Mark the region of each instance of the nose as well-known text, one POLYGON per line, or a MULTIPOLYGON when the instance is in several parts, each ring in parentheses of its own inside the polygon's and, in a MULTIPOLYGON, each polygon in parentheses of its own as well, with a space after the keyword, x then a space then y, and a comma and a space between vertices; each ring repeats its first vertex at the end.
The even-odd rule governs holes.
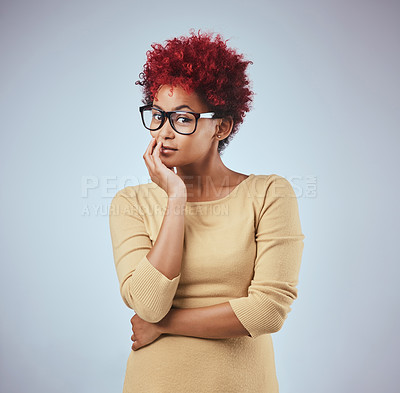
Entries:
POLYGON ((159 130, 153 132, 159 133, 158 134, 158 140, 169 139, 170 139, 174 138, 175 134, 175 132, 172 127, 168 118, 166 118, 163 125, 159 130))

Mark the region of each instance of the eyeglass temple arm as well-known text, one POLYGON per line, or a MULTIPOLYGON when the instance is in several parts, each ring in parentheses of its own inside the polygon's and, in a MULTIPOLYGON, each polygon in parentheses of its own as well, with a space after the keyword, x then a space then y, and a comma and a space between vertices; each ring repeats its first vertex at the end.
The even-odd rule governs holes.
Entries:
POLYGON ((207 113, 203 113, 199 114, 199 118, 211 118, 216 114, 213 112, 209 112, 207 113))

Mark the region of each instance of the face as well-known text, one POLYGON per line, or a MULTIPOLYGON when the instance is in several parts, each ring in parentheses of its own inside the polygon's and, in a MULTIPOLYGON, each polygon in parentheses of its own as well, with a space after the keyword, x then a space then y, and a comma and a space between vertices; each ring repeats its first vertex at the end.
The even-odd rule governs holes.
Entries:
MULTIPOLYGON (((189 135, 184 135, 176 133, 167 119, 160 130, 154 131, 149 131, 154 138, 164 146, 173 148, 178 150, 163 153, 160 150, 160 156, 163 163, 169 167, 183 167, 187 166, 188 171, 190 168, 196 171, 200 169, 195 167, 204 165, 214 154, 218 154, 217 149, 219 139, 216 136, 221 119, 213 119, 199 118, 195 132, 189 135)), ((170 85, 162 85, 158 91, 152 105, 167 112, 176 110, 189 111, 200 113, 209 112, 209 108, 201 101, 197 94, 193 92, 189 94, 179 86, 174 86, 172 93, 170 85)))

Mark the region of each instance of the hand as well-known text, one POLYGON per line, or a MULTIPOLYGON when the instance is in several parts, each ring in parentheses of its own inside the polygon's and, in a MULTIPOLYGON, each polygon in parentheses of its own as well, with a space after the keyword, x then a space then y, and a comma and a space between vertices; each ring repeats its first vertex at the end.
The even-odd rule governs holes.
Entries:
POLYGON ((147 322, 142 319, 136 314, 131 318, 132 329, 133 333, 130 339, 133 341, 132 350, 136 350, 151 343, 157 339, 162 333, 160 329, 157 324, 147 322))
POLYGON ((160 151, 161 144, 160 140, 156 145, 156 139, 152 138, 143 156, 143 158, 148 169, 151 180, 164 190, 168 196, 181 196, 186 198, 187 195, 186 186, 182 179, 174 172, 173 167, 171 168, 167 167, 161 160, 159 151, 160 151))

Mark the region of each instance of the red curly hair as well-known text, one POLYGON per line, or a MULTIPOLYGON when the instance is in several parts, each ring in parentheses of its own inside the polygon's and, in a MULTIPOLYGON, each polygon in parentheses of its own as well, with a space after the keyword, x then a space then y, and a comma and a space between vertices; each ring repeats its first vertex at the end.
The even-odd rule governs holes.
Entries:
POLYGON ((230 135, 218 143, 218 154, 222 152, 236 133, 246 113, 250 111, 254 94, 250 87, 251 82, 245 73, 247 66, 254 62, 244 60, 243 54, 238 54, 234 49, 228 48, 220 33, 212 40, 213 32, 195 33, 194 29, 190 29, 190 36, 168 39, 165 46, 155 43, 150 46, 154 49, 146 52, 147 60, 135 84, 143 87, 143 104, 151 105, 159 87, 164 84, 175 86, 179 85, 188 93, 195 92, 209 108, 209 111, 216 112, 218 116, 232 116, 234 124, 230 135))

